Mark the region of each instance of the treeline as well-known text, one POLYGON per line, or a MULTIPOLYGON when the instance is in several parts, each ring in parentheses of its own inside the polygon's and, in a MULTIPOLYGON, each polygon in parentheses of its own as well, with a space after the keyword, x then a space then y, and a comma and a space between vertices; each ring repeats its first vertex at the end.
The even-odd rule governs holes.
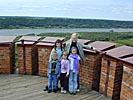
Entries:
POLYGON ((28 28, 133 28, 133 21, 125 21, 109 20, 104 20, 88 19, 80 19, 64 18, 56 18, 40 17, 12 17, 8 16, 10 17, 1 16, 0 19, 0 29, 11 29, 28 28))
MULTIPOLYGON (((111 33, 113 32, 79 32, 77 33, 78 37, 79 38, 84 39, 88 39, 92 41, 92 42, 97 41, 113 41, 120 40, 129 39, 133 39, 133 33, 131 32, 122 32, 124 33, 115 32, 111 33)), ((58 33, 41 33, 37 35, 40 36, 45 36, 60 37, 64 37, 64 35, 66 39, 69 39, 72 33, 62 33, 64 34, 58 33)), ((34 34, 27 34, 30 35, 36 35, 34 34)))

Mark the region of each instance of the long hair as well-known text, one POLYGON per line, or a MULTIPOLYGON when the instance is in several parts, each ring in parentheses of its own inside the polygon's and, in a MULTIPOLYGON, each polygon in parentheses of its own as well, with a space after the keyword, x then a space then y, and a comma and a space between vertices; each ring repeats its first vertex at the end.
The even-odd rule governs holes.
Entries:
POLYGON ((57 39, 54 46, 55 51, 57 47, 56 44, 56 43, 60 43, 61 47, 61 51, 63 49, 62 45, 62 41, 59 39, 57 39))

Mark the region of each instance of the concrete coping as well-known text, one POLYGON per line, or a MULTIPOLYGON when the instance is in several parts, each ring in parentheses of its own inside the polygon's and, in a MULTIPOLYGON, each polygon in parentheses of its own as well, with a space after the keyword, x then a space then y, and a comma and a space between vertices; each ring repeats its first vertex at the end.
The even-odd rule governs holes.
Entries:
MULTIPOLYGON (((36 36, 22 36, 19 40, 19 41, 24 40, 25 40, 24 43, 25 44, 34 44, 36 42, 31 42, 33 41, 37 41, 42 37, 36 36), (27 40, 27 41, 26 42, 26 40, 27 40), (29 41, 28 42, 28 40, 29 40, 29 41), (31 40, 31 41, 30 41, 30 40, 31 40)), ((18 42, 15 44, 22 44, 22 42, 18 42)))
POLYGON ((133 56, 133 47, 125 46, 122 46, 118 47, 108 51, 107 52, 106 54, 112 57, 117 58, 121 58, 122 59, 130 57, 132 54, 133 56))
POLYGON ((38 46, 54 46, 54 44, 52 43, 40 43, 42 42, 35 44, 38 46))
POLYGON ((61 40, 63 42, 65 38, 63 37, 45 37, 42 41, 50 43, 55 43, 57 39, 58 41, 58 39, 61 40))
POLYGON ((62 41, 64 41, 64 38, 58 37, 47 37, 42 40, 40 41, 43 41, 36 44, 38 47, 39 45, 42 46, 54 46, 56 44, 54 44, 58 38, 59 39, 62 41))
POLYGON ((83 51, 92 53, 96 53, 96 51, 91 50, 87 49, 83 49, 83 51))
POLYGON ((0 44, 8 44, 12 42, 14 42, 14 41, 16 38, 16 36, 0 36, 0 44))
MULTIPOLYGON (((130 57, 122 59, 124 62, 124 63, 127 63, 132 64, 126 67, 132 67, 133 69, 133 56, 130 57)), ((123 64, 125 65, 127 64, 123 64)))
MULTIPOLYGON (((93 42, 89 44, 87 45, 89 45, 95 48, 97 48, 95 49, 99 52, 106 52, 108 50, 115 48, 116 43, 115 45, 115 43, 100 41, 95 41, 97 42, 93 42)), ((83 49, 84 51, 93 53, 97 53, 98 52, 88 49, 83 49)))
POLYGON ((95 48, 99 51, 105 51, 115 48, 115 45, 117 44, 114 43, 102 41, 96 41, 89 44, 90 45, 95 48))

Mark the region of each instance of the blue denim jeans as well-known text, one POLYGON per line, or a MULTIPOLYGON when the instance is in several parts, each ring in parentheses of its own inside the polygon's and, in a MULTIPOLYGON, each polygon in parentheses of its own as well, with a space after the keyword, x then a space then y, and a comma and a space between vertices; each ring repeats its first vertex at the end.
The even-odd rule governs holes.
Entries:
POLYGON ((52 82, 53 84, 53 89, 57 89, 57 75, 53 74, 49 74, 48 77, 48 90, 52 90, 52 82))
POLYGON ((77 73, 72 71, 73 70, 70 70, 69 77, 69 92, 76 92, 77 90, 77 73))

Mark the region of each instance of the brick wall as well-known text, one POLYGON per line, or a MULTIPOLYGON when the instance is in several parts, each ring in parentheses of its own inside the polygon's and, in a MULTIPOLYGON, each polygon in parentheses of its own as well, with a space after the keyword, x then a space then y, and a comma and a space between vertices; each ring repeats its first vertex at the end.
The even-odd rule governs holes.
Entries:
MULTIPOLYGON (((81 66, 80 75, 80 81, 81 81, 80 83, 88 87, 97 91, 99 91, 100 76, 101 70, 101 66, 102 54, 101 54, 97 52, 85 49, 84 48, 85 58, 86 60, 83 66, 81 66)), ((111 49, 115 47, 115 44, 113 43, 107 42, 98 41, 90 43, 90 45, 96 48, 97 48, 97 50, 105 52, 106 51, 111 49)))
MULTIPOLYGON (((35 45, 29 44, 25 44, 25 60, 26 74, 33 75, 39 74, 38 73, 38 63, 37 65, 38 61, 38 57, 37 48, 35 45)), ((18 69, 19 67, 18 71, 19 69, 19 74, 24 74, 24 63, 23 54, 24 54, 23 50, 23 46, 20 44, 18 44, 18 69)))
POLYGON ((107 57, 109 56, 104 55, 102 59, 101 75, 100 78, 100 92, 105 94, 107 96, 113 99, 114 100, 119 100, 120 96, 121 87, 122 75, 123 70, 122 63, 122 62, 113 58, 107 57))
POLYGON ((121 93, 120 100, 133 100, 133 65, 131 64, 129 64, 125 63, 124 66, 123 71, 123 75, 121 89, 121 93))
MULTIPOLYGON (((132 100, 133 96, 133 64, 130 64, 124 63, 124 71, 123 68, 123 62, 119 59, 114 58, 116 57, 110 56, 114 54, 109 55, 107 54, 102 55, 93 51, 88 50, 84 48, 85 57, 86 61, 85 62, 81 64, 80 71, 80 84, 81 84, 90 88, 94 90, 99 91, 114 100, 119 100, 119 98, 122 100, 132 100)), ((49 56, 51 51, 54 46, 54 43, 41 43, 33 44, 35 43, 31 44, 25 44, 25 61, 26 73, 31 75, 32 74, 37 74, 41 76, 47 76, 47 72, 48 66, 49 56)), ((0 74, 10 74, 14 72, 15 62, 15 49, 14 44, 12 45, 0 45, 0 74)), ((19 74, 23 74, 24 73, 23 66, 24 68, 23 51, 23 46, 20 44, 18 44, 18 62, 19 74)), ((101 42, 97 42, 96 41, 95 46, 93 42, 93 47, 98 48, 102 51, 107 50, 114 48, 114 45, 109 47, 108 44, 104 45, 102 45, 103 43, 100 45, 101 42), (99 47, 94 47, 97 46, 99 47)), ((122 48, 122 56, 119 57, 125 57, 125 55, 129 55, 130 53, 131 52, 127 51, 126 50, 127 54, 123 51, 128 47, 124 47, 124 49, 122 48)), ((120 50, 118 50, 114 53, 115 55, 119 56, 118 51, 120 50)))
POLYGON ((101 59, 102 55, 100 55, 97 53, 95 53, 86 51, 84 52, 85 54, 86 62, 85 60, 84 64, 81 65, 80 74, 80 84, 81 84, 90 88, 98 91, 99 89, 99 85, 100 79, 99 81, 100 77, 101 63, 101 59))
POLYGON ((49 56, 52 49, 54 45, 55 44, 49 45, 44 45, 46 44, 42 45, 38 45, 38 60, 39 74, 41 76, 47 76, 47 72, 48 66, 49 56))
POLYGON ((14 44, 0 44, 0 74, 10 74, 14 73, 15 67, 15 53, 14 44))

